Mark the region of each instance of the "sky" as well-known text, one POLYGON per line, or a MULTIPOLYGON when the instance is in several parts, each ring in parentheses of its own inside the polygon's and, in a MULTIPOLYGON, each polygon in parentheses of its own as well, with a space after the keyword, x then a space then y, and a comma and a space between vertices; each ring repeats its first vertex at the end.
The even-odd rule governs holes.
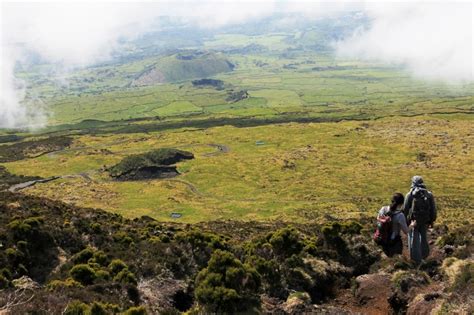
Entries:
POLYGON ((217 29, 222 26, 245 23, 250 20, 266 17, 278 12, 301 13, 305 18, 315 20, 324 16, 355 10, 364 11, 373 21, 369 29, 355 29, 353 35, 339 42, 333 43, 338 57, 373 60, 404 66, 414 77, 426 80, 436 80, 449 84, 473 81, 474 66, 473 57, 473 28, 474 4, 470 1, 453 2, 447 1, 434 3, 425 1, 386 2, 340 1, 327 2, 315 1, 268 0, 252 1, 210 0, 123 2, 101 1, 61 2, 20 2, 7 0, 0 3, 0 41, 1 45, 0 68, 0 128, 26 127, 42 127, 48 119, 48 109, 37 98, 25 102, 25 83, 14 76, 14 65, 25 57, 25 51, 33 51, 49 62, 57 64, 65 71, 78 66, 85 66, 109 59, 120 38, 133 38, 147 31, 153 20, 160 16, 174 16, 200 28, 217 29))

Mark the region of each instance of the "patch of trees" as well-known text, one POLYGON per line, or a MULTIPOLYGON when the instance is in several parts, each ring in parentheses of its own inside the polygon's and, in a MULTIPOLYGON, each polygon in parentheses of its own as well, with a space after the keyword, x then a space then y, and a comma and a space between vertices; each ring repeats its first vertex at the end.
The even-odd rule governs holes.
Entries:
POLYGON ((238 91, 233 90, 229 90, 227 94, 229 95, 226 97, 226 101, 230 103, 234 103, 245 99, 249 97, 249 95, 247 91, 245 90, 236 90, 238 91))
POLYGON ((179 174, 174 164, 184 160, 193 159, 194 157, 192 153, 182 150, 167 148, 162 148, 141 154, 129 156, 125 158, 117 164, 109 168, 108 170, 111 177, 121 180, 134 180, 154 178, 172 177, 179 174))
POLYGON ((221 90, 224 89, 224 81, 215 79, 201 79, 197 80, 193 80, 192 82, 193 86, 198 87, 208 86, 213 87, 217 90, 221 90))
POLYGON ((0 145, 0 162, 9 162, 16 161, 24 159, 28 157, 36 157, 50 152, 64 149, 68 147, 72 144, 73 139, 71 137, 61 136, 56 137, 50 137, 42 139, 19 142, 13 144, 7 145, 0 145))

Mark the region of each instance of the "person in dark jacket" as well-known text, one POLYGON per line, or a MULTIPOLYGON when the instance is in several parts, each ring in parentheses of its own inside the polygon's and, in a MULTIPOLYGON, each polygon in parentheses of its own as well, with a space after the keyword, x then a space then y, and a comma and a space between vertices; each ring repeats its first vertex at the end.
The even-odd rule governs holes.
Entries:
POLYGON ((426 187, 421 176, 414 176, 412 179, 412 183, 410 191, 406 195, 403 209, 404 213, 407 218, 409 223, 415 221, 415 228, 408 233, 408 245, 411 259, 419 264, 424 259, 428 257, 430 252, 429 244, 427 238, 427 233, 428 227, 432 227, 436 219, 437 215, 436 207, 433 195, 426 187))

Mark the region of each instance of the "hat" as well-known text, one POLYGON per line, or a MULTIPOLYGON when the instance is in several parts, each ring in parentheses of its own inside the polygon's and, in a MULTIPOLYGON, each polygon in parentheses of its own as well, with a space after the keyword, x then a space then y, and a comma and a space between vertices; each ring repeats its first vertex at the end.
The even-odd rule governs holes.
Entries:
POLYGON ((418 186, 423 185, 423 178, 421 176, 415 175, 417 176, 413 176, 412 181, 412 185, 414 186, 418 186))

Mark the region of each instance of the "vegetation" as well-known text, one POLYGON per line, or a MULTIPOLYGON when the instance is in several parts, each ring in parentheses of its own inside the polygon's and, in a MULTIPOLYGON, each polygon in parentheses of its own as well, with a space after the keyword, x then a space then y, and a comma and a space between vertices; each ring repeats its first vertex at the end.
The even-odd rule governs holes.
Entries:
POLYGON ((173 82, 182 81, 195 78, 204 78, 224 72, 233 71, 234 65, 223 56, 215 53, 195 51, 185 51, 177 54, 161 58, 153 65, 147 68, 134 79, 131 85, 136 86, 142 86, 158 84, 168 82, 173 82))
POLYGON ((395 313, 427 313, 416 307, 430 305, 449 315, 458 309, 471 314, 472 276, 474 185, 468 174, 474 173, 473 152, 473 83, 450 85, 413 79, 409 73, 392 66, 333 57, 330 42, 365 22, 350 15, 339 21, 328 20, 309 27, 303 23, 285 33, 273 25, 263 31, 251 24, 219 34, 189 30, 187 37, 161 31, 130 43, 133 52, 126 52, 114 63, 73 70, 65 76, 70 86, 63 88, 47 76, 53 69, 47 64, 16 69, 17 76, 29 85, 27 98, 42 98, 54 114, 45 129, 33 132, 0 130, 0 313, 5 310, 15 314, 162 314, 253 313, 365 313, 369 304, 375 311, 391 309, 395 313), (406 192, 413 174, 421 174, 437 199, 438 220, 429 234, 432 256, 417 268, 404 257, 386 258, 371 240, 374 216, 395 191, 406 192), (13 185, 43 178, 55 178, 14 193, 7 192, 13 185), (165 37, 173 44, 159 46, 165 37))
POLYGON ((174 166, 169 166, 184 160, 194 159, 193 154, 189 152, 175 149, 163 148, 141 154, 129 156, 125 158, 117 164, 108 169, 110 176, 119 179, 130 179, 153 178, 157 178, 166 175, 162 173, 173 172, 177 172, 174 166))
MULTIPOLYGON (((40 157, 3 164, 10 173, 17 175, 49 177, 73 174, 89 174, 93 181, 77 176, 36 185, 23 191, 27 193, 75 203, 83 206, 110 210, 130 218, 145 215, 161 220, 177 220, 190 223, 215 219, 280 220, 295 222, 321 221, 327 216, 348 219, 372 218, 375 211, 387 203, 393 191, 408 192, 413 173, 423 175, 440 208, 439 223, 456 226, 471 216, 473 188, 471 178, 457 175, 471 171, 469 135, 473 132, 472 116, 466 115, 449 115, 406 118, 386 118, 377 120, 316 123, 290 123, 237 127, 229 126, 213 127, 185 125, 177 129, 142 132, 138 129, 133 133, 123 133, 110 130, 103 134, 75 136, 75 143, 68 150, 40 157), (149 152, 151 148, 167 148, 174 147, 193 153, 196 159, 179 161, 176 171, 181 174, 178 181, 168 179, 149 181, 114 181, 99 170, 113 166, 130 156, 149 152), (416 156, 421 151, 431 157, 429 161, 419 161, 416 156), (227 148, 225 153, 214 146, 218 144, 227 148), (178 220, 171 217, 173 212, 182 214, 178 220), (264 145, 257 145, 256 141, 263 141, 264 145), (392 176, 395 169, 398 176, 392 176)), ((163 126, 162 121, 150 122, 138 121, 135 127, 163 126)))
POLYGON ((200 271, 196 279, 196 290, 195 294, 198 301, 206 312, 219 313, 232 313, 244 311, 248 311, 251 307, 258 304, 258 293, 260 282, 260 276, 255 270, 236 259, 232 253, 220 250, 216 250, 211 257, 206 268, 200 271))

